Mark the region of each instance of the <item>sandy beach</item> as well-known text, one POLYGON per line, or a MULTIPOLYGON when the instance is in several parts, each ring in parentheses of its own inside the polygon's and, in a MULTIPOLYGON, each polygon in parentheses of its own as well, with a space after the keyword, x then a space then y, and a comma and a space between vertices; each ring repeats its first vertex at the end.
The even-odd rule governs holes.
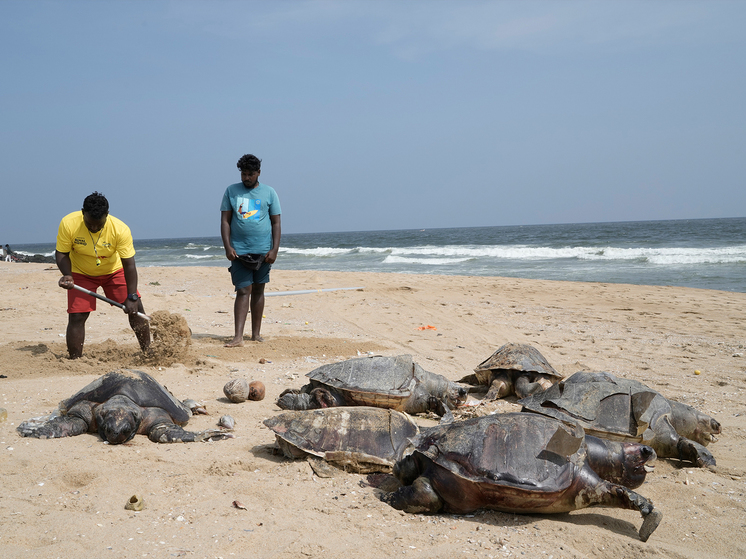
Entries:
MULTIPOLYGON (((83 359, 68 360, 64 335, 67 320, 65 291, 57 287, 59 272, 53 265, 0 263, 0 375, 0 405, 8 414, 0 424, 0 553, 4 558, 149 557, 370 558, 400 556, 420 558, 500 557, 581 558, 589 557, 736 558, 746 557, 746 294, 697 289, 476 277, 273 270, 267 293, 349 287, 364 289, 267 297, 262 333, 265 343, 248 342, 241 348, 223 348, 233 333, 233 293, 227 269, 203 267, 150 267, 138 269, 145 312, 165 311, 184 316, 192 332, 191 345, 177 359, 143 362, 123 311, 100 302, 88 322, 83 359), (275 452, 274 434, 261 422, 280 411, 274 402, 283 389, 303 386, 306 373, 319 366, 363 354, 411 354, 423 368, 457 381, 507 341, 532 344, 566 377, 577 371, 605 371, 644 382, 670 398, 685 402, 716 418, 724 427, 718 441, 708 446, 718 461, 713 471, 662 458, 637 492, 652 500, 664 516, 661 525, 646 544, 637 539, 641 516, 633 511, 595 507, 566 514, 525 516, 489 511, 464 516, 404 514, 379 501, 365 476, 338 471, 332 478, 318 478, 305 460, 290 461, 275 452), (106 444, 95 434, 52 440, 23 439, 15 430, 21 421, 50 413, 64 399, 104 373, 121 368, 136 368, 152 374, 178 398, 202 401, 210 414, 193 417, 187 428, 196 431, 215 427, 221 414, 236 418, 235 439, 193 444, 154 444, 142 435, 119 447, 106 444), (268 394, 263 401, 234 404, 225 399, 221 387, 235 377, 263 381, 268 394), (123 508, 132 494, 142 495, 145 505, 139 513, 123 508)), ((495 404, 497 411, 519 411, 514 398, 495 404)), ((422 425, 433 425, 432 419, 417 418, 422 425)))

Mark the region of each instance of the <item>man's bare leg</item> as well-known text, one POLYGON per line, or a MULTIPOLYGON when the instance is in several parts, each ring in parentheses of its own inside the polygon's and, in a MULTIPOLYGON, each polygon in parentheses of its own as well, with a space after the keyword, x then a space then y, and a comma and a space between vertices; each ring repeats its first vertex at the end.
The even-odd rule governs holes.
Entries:
POLYGON ((75 359, 81 357, 85 338, 85 323, 90 313, 68 313, 68 324, 66 332, 66 341, 70 359, 75 359))
POLYGON ((249 309, 249 302, 251 286, 247 286, 236 291, 236 298, 234 304, 234 324, 235 334, 233 340, 225 344, 225 347, 240 347, 244 345, 243 336, 245 324, 249 309))
POLYGON ((264 290, 266 284, 253 284, 252 288, 251 297, 252 341, 262 342, 264 341, 260 334, 264 308, 265 301, 264 290))

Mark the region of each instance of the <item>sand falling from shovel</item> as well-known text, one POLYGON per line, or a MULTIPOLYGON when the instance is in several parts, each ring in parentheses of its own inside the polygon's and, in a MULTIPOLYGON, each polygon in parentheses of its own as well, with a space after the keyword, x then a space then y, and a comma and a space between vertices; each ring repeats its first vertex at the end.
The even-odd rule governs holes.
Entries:
POLYGON ((178 314, 173 314, 166 311, 156 311, 151 314, 150 326, 152 337, 152 342, 144 360, 153 365, 169 366, 176 362, 183 362, 187 356, 191 342, 191 331, 185 318, 178 314))

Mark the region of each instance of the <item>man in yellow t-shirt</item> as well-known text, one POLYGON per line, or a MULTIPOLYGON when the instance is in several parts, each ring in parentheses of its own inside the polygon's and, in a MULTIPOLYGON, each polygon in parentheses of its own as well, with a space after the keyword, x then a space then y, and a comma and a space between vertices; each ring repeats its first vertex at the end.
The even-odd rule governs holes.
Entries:
POLYGON ((143 351, 147 350, 150 344, 150 330, 147 320, 136 313, 145 313, 138 291, 138 277, 134 257, 135 253, 132 236, 129 228, 125 223, 108 213, 109 207, 107 199, 101 193, 95 192, 85 198, 82 210, 67 215, 60 222, 56 244, 56 263, 63 276, 57 284, 68 291, 68 324, 66 334, 67 347, 71 360, 81 356, 85 338, 85 323, 91 311, 96 310, 96 298, 72 288, 75 284, 94 292, 101 286, 107 298, 123 303, 131 326, 143 351))

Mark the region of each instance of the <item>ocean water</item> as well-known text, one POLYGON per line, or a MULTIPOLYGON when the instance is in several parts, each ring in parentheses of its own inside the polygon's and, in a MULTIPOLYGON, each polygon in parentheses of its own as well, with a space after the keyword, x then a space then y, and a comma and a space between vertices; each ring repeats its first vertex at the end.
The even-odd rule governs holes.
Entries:
MULTIPOLYGON (((516 226, 296 234, 284 234, 275 269, 348 271, 491 276, 649 285, 671 285, 739 292, 746 292, 746 218, 711 219, 516 226)), ((220 238, 216 237, 135 240, 137 266, 228 266, 220 238)), ((12 246, 14 250, 27 254, 53 254, 54 244, 12 246)))

